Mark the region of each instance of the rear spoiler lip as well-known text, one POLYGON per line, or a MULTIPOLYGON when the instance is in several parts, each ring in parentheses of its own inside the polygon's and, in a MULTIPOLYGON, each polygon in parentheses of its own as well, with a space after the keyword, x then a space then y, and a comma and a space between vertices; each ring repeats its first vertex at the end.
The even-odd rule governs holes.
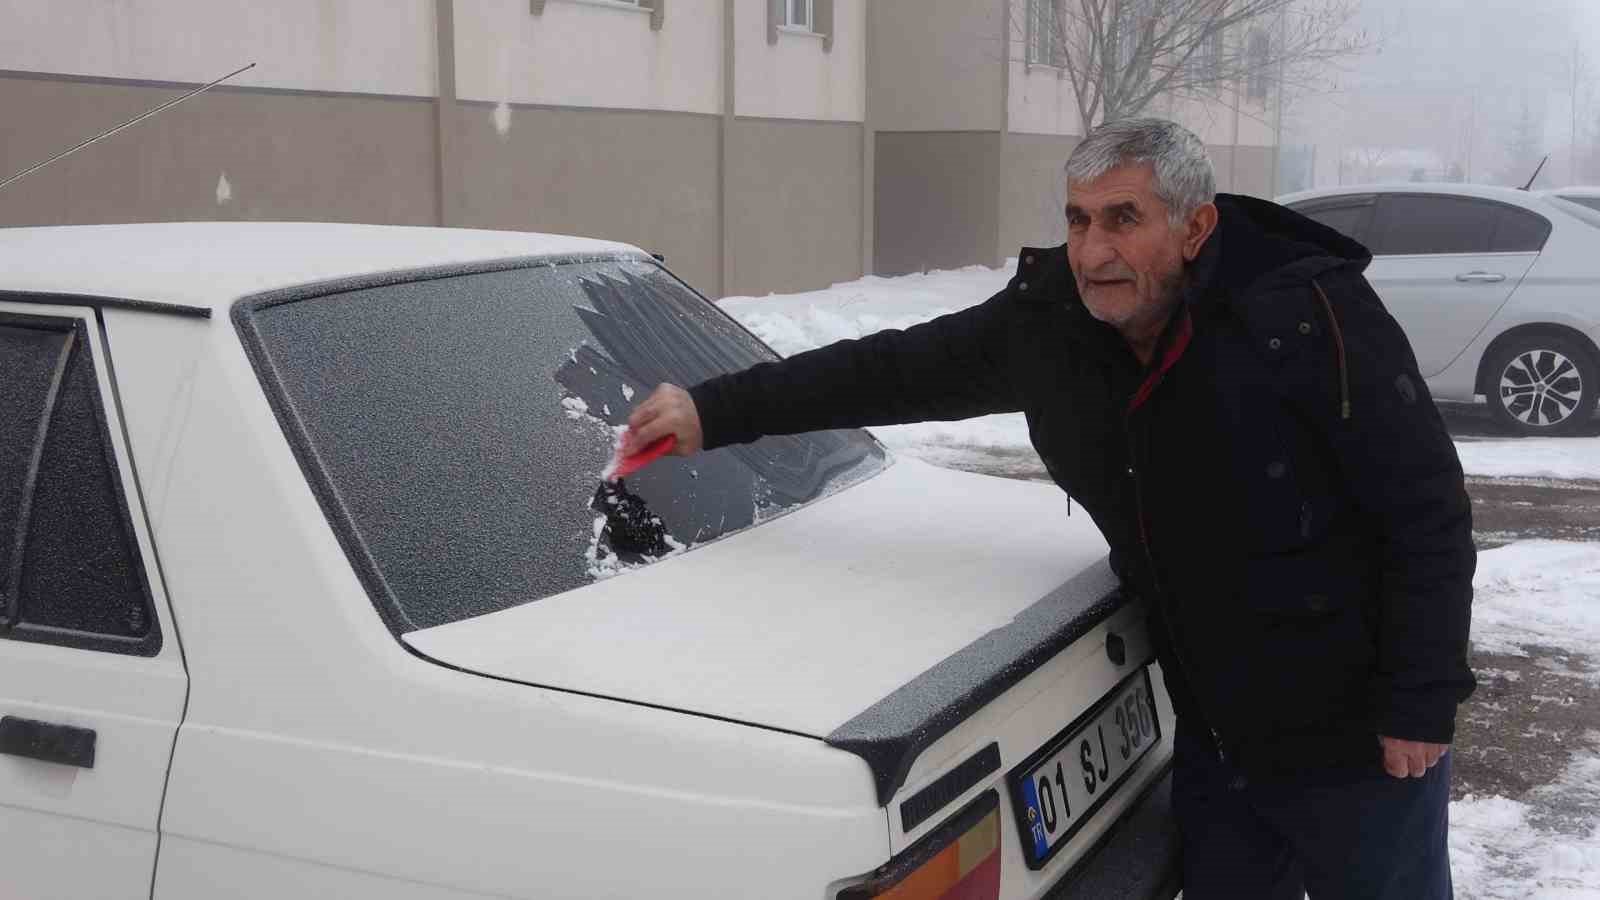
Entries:
POLYGON ((1009 624, 983 635, 859 713, 824 738, 826 744, 862 757, 872 771, 879 805, 886 808, 904 782, 915 759, 926 748, 1130 602, 1106 559, 1102 559, 1020 612, 1009 624))

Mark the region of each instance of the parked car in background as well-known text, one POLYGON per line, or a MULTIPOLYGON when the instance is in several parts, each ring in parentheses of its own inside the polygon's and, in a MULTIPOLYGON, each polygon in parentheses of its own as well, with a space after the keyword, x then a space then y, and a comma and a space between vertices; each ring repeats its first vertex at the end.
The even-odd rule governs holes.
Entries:
POLYGON ((633 399, 665 379, 684 383, 774 357, 772 351, 636 247, 521 233, 342 225, 204 223, 0 230, 0 766, 5 897, 281 900, 285 898, 878 898, 1171 897, 1176 843, 1167 806, 1173 717, 1138 605, 1118 593, 1100 534, 1051 487, 939 469, 891 455, 862 430, 799 435, 656 462, 607 493, 595 488, 633 399))
POLYGON ((1281 196, 1277 201, 1365 244, 1374 255, 1366 276, 1408 335, 1435 399, 1470 402, 1482 394, 1497 420, 1522 435, 1568 434, 1587 424, 1600 394, 1600 213, 1558 198, 1506 188, 1456 184, 1406 184, 1318 189, 1281 196))
POLYGON ((1557 198, 1600 212, 1600 186, 1572 186, 1570 187, 1540 191, 1541 195, 1557 198))

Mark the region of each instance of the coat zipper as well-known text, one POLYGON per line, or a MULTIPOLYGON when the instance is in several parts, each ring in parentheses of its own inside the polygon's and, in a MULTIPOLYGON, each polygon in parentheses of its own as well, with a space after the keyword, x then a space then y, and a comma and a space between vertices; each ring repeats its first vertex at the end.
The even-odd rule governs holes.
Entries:
MULTIPOLYGON (((1138 463, 1132 427, 1132 413, 1124 417, 1124 430, 1128 445, 1129 463, 1127 473, 1133 482, 1135 506, 1139 532, 1139 540, 1150 576, 1157 592, 1156 603, 1164 603, 1165 590, 1153 557, 1146 530, 1141 477, 1137 470, 1138 463)), ((1160 617, 1175 659, 1185 682, 1190 686, 1191 695, 1197 706, 1201 705, 1191 668, 1164 609, 1160 617)), ((1214 725, 1212 717, 1202 709, 1206 727, 1219 762, 1226 765, 1227 758, 1221 737, 1214 725)))

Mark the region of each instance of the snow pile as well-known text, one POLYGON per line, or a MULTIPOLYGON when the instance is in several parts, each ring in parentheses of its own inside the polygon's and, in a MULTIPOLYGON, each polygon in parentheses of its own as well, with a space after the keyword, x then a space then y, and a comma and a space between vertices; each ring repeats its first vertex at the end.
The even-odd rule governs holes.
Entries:
POLYGON ((1472 642, 1479 652, 1525 655, 1523 644, 1555 645, 1600 658, 1600 545, 1585 543, 1537 540, 1520 542, 1480 553, 1474 583, 1472 642))
POLYGON ((1457 450, 1467 474, 1496 477, 1516 477, 1600 480, 1600 437, 1576 438, 1537 438, 1494 440, 1457 440, 1457 450))
POLYGON ((902 328, 977 304, 1003 289, 1017 263, 1013 258, 1000 270, 979 266, 894 277, 870 276, 817 291, 761 297, 727 297, 718 304, 781 354, 788 355, 843 339, 854 338, 888 328, 902 328))

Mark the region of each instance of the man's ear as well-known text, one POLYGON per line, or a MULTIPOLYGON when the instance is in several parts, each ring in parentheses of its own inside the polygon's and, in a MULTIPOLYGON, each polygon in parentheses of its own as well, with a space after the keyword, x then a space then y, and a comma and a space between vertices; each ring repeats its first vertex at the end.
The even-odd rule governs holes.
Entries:
POLYGON ((1185 226, 1183 253, 1185 261, 1192 261, 1196 258, 1205 242, 1214 230, 1218 221, 1219 213, 1214 203, 1207 202, 1201 205, 1193 212, 1185 226))

